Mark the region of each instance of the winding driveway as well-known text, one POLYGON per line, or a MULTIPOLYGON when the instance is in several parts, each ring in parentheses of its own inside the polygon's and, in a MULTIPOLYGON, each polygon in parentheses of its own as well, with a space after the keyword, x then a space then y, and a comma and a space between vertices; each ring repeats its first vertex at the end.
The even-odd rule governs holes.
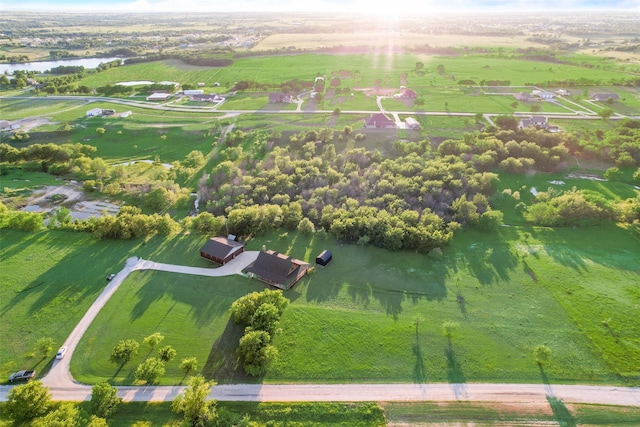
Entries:
MULTIPOLYGON (((212 387, 209 398, 223 401, 269 401, 274 402, 301 401, 344 401, 475 401, 511 403, 547 404, 552 398, 568 402, 633 406, 640 406, 640 388, 608 386, 530 384, 494 384, 472 383, 456 384, 434 383, 430 384, 245 384, 217 385, 212 387)), ((50 389, 54 400, 78 401, 91 400, 91 386, 76 382, 70 374, 69 363, 78 343, 97 314, 130 273, 137 270, 155 270, 214 277, 237 274, 257 258, 259 251, 246 251, 227 264, 218 268, 201 268, 159 263, 133 257, 127 260, 125 267, 112 279, 72 332, 65 342, 68 347, 67 357, 61 360, 55 360, 49 372, 41 381, 50 389)), ((171 401, 185 388, 181 386, 120 386, 117 393, 126 401, 171 401)), ((12 386, 0 386, 0 401, 5 401, 12 386)))

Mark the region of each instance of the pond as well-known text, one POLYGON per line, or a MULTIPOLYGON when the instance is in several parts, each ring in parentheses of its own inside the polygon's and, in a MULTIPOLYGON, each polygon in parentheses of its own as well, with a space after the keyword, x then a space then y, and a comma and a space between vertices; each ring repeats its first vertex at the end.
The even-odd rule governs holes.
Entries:
POLYGON ((69 59, 50 61, 44 61, 10 64, 0 64, 0 73, 4 74, 8 72, 9 73, 19 70, 43 72, 59 66, 82 66, 88 69, 96 68, 101 63, 105 63, 120 59, 120 60, 124 60, 123 58, 111 57, 109 58, 91 58, 69 59))

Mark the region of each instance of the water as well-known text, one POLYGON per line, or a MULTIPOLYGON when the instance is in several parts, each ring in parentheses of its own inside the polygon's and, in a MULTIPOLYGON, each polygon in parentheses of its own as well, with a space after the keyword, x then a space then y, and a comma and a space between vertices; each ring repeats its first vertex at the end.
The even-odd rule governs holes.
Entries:
POLYGON ((7 73, 13 73, 13 71, 20 70, 43 72, 59 66, 82 66, 88 69, 96 68, 101 63, 105 63, 124 58, 110 57, 112 58, 93 58, 69 59, 50 61, 45 61, 11 64, 0 64, 0 73, 4 74, 7 73))

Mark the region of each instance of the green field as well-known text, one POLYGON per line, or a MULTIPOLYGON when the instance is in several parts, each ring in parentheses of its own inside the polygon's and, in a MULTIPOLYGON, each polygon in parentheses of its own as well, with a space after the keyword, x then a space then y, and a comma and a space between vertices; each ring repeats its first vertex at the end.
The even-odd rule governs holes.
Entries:
MULTIPOLYGON (((282 320, 282 333, 274 339, 281 356, 261 381, 274 382, 540 382, 542 376, 531 355, 535 346, 544 343, 552 349, 552 358, 543 371, 551 382, 638 383, 638 359, 629 355, 639 354, 637 314, 639 280, 635 256, 640 246, 638 233, 611 226, 580 230, 507 227, 495 236, 470 231, 461 233, 439 258, 344 245, 318 237, 309 240, 295 234, 266 236, 249 241, 249 249, 258 249, 263 245, 308 260, 326 246, 334 252, 334 261, 329 267, 318 270, 285 294, 292 302, 282 320), (461 325, 449 342, 442 333, 442 320, 454 320, 461 325), (608 329, 600 322, 609 317, 608 329)), ((121 369, 107 361, 111 349, 120 338, 140 339, 157 331, 165 336, 165 343, 175 347, 180 357, 196 356, 205 375, 222 383, 250 380, 242 372, 233 350, 243 331, 229 319, 228 308, 233 300, 250 291, 263 289, 263 284, 240 277, 211 279, 157 272, 136 272, 126 281, 91 326, 72 361, 72 371, 78 380, 91 383, 105 378, 117 384, 132 383, 134 367, 149 355, 143 348, 138 357, 121 369)), ((169 363, 160 384, 175 384, 183 380, 176 361, 169 363)), ((192 248, 186 264, 199 265, 194 244, 192 248)))
POLYGON ((237 59, 228 67, 188 67, 176 60, 128 65, 93 74, 85 78, 82 83, 93 88, 123 81, 144 80, 160 81, 165 80, 194 84, 201 81, 211 88, 216 81, 221 84, 220 89, 229 90, 235 82, 243 80, 276 85, 293 79, 312 80, 318 75, 330 78, 333 72, 348 70, 356 72, 353 77, 342 78, 341 87, 372 87, 378 79, 385 87, 400 87, 400 75, 405 74, 408 85, 421 90, 435 86, 447 86, 452 84, 451 75, 455 76, 455 80, 473 80, 477 83, 492 80, 508 80, 514 85, 544 84, 549 81, 566 79, 569 75, 574 80, 585 79, 601 81, 606 84, 612 79, 630 78, 632 74, 616 69, 605 69, 589 68, 572 65, 531 61, 506 56, 499 58, 481 55, 451 56, 424 56, 405 54, 341 55, 304 54, 300 55, 271 56, 237 59), (420 73, 416 72, 415 64, 420 61, 426 65, 420 73), (441 74, 435 69, 440 65, 444 66, 445 73, 441 74))

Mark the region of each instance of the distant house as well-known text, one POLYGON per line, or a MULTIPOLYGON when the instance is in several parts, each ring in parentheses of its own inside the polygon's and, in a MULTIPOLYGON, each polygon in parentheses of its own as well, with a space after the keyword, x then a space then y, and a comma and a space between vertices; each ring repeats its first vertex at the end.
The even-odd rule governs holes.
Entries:
POLYGON ((169 93, 154 92, 145 99, 148 101, 165 101, 169 99, 172 95, 169 93))
POLYGON ((405 127, 408 129, 420 129, 420 124, 415 118, 411 117, 407 117, 405 120, 405 127))
POLYGON ((530 94, 526 92, 520 92, 515 94, 514 93, 514 98, 519 101, 533 101, 534 99, 534 97, 530 94))
POLYGON ((548 121, 546 116, 532 116, 529 118, 523 118, 520 120, 519 127, 523 129, 525 128, 534 127, 540 129, 547 129, 549 126, 548 121))
POLYGON ((563 89, 559 89, 555 91, 555 94, 559 96, 570 96, 570 91, 568 90, 563 89))
POLYGON ((594 100, 597 101, 605 102, 609 100, 610 99, 613 101, 618 101, 619 99, 619 95, 615 93, 597 93, 599 94, 594 94, 590 97, 594 100))
POLYGON ((417 98, 418 94, 414 90, 406 88, 402 88, 401 91, 401 98, 412 99, 413 99, 417 98))
POLYGON ((184 89, 183 94, 188 96, 191 95, 200 95, 204 94, 204 90, 185 90, 184 89))
POLYGON ((364 128, 396 128, 396 123, 391 119, 382 113, 375 113, 368 118, 364 120, 365 123, 364 128))
POLYGON ((278 92, 273 92, 275 93, 270 93, 269 98, 269 102, 272 103, 290 103, 293 101, 293 97, 290 95, 284 93, 278 92))
POLYGON ((267 284, 280 289, 286 290, 290 288, 306 274, 310 267, 309 264, 286 255, 270 250, 259 252, 257 259, 242 271, 245 272, 267 284))
POLYGON ((102 109, 100 108, 95 108, 86 112, 86 116, 89 117, 101 116, 102 114, 102 109))
POLYGON ((551 92, 546 91, 542 90, 533 90, 531 93, 533 96, 543 100, 553 99, 555 95, 551 92))
POLYGON ((219 237, 215 237, 208 240, 200 250, 200 254, 204 258, 219 264, 225 264, 233 259, 244 251, 244 243, 239 242, 227 238, 219 237))
POLYGON ((102 111, 102 115, 106 116, 110 116, 115 115, 116 111, 113 109, 103 109, 102 111))
POLYGON ((6 120, 0 120, 0 131, 2 130, 6 130, 10 128, 10 122, 6 120))
POLYGON ((205 102, 217 103, 221 102, 225 100, 225 98, 216 94, 201 94, 197 95, 193 95, 189 97, 192 101, 205 102))
POLYGON ((200 82, 196 84, 198 85, 196 86, 200 87, 204 87, 207 85, 203 82, 200 82))

